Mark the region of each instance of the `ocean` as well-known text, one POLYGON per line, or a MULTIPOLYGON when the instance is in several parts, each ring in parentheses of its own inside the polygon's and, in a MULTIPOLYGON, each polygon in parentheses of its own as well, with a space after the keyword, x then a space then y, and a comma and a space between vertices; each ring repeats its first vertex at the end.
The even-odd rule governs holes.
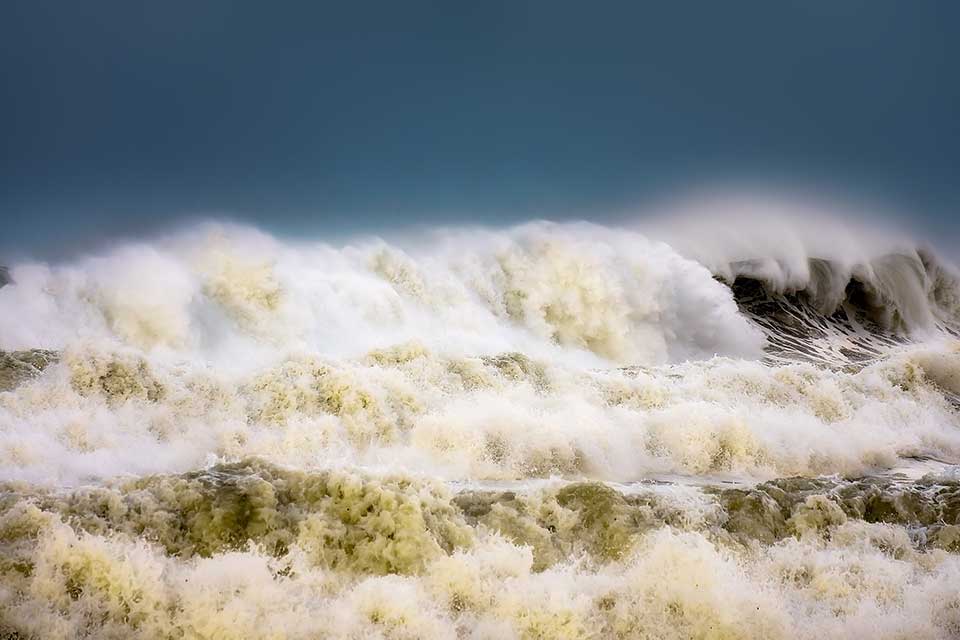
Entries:
POLYGON ((10 264, 0 291, 0 639, 13 639, 626 638, 659 639, 958 638, 960 626, 960 274, 929 247, 855 227, 840 231, 798 222, 753 238, 748 226, 694 227, 663 234, 597 224, 536 222, 505 229, 463 228, 341 242, 280 238, 244 225, 200 223, 149 240, 125 241, 72 260, 10 264))

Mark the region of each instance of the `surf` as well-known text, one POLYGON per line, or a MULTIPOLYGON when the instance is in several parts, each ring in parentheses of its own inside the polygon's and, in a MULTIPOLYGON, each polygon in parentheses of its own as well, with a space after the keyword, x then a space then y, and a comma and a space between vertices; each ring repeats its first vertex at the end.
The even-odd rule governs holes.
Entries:
POLYGON ((954 268, 927 245, 851 230, 857 242, 822 241, 800 222, 729 239, 699 219, 699 235, 679 224, 671 234, 633 226, 536 222, 505 229, 444 229, 420 238, 361 238, 341 245, 279 238, 249 227, 208 223, 59 263, 12 263, 0 299, 0 630, 12 637, 384 637, 477 637, 813 638, 836 634, 944 638, 960 633, 954 586, 960 577, 957 464, 960 459, 960 281, 954 268))

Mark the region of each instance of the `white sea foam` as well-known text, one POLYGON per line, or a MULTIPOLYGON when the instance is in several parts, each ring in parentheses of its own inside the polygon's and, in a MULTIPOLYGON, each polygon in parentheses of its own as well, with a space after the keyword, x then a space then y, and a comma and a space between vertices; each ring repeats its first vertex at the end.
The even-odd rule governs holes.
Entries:
POLYGON ((15 284, 0 291, 0 348, 61 348, 86 340, 144 349, 170 349, 187 358, 206 358, 247 346, 336 355, 352 355, 415 338, 434 348, 474 355, 511 350, 561 357, 560 353, 584 362, 657 363, 715 355, 757 355, 760 336, 739 316, 727 290, 702 267, 641 236, 591 226, 537 224, 507 232, 441 237, 429 249, 405 251, 380 241, 345 247, 283 244, 249 229, 209 227, 150 246, 129 246, 67 266, 13 265, 15 284))
MULTIPOLYGON (((64 264, 12 264, 13 284, 0 288, 0 350, 51 349, 39 360, 18 360, 0 400, 0 552, 0 627, 18 637, 268 638, 516 638, 593 637, 684 638, 955 637, 960 631, 956 607, 958 523, 938 523, 936 549, 924 547, 906 518, 888 525, 847 514, 819 494, 784 514, 777 538, 738 539, 707 494, 679 487, 672 506, 641 505, 597 529, 602 562, 567 545, 591 510, 537 499, 496 505, 487 519, 467 527, 449 498, 416 484, 424 479, 537 493, 564 479, 624 483, 674 476, 751 483, 777 477, 857 476, 898 468, 911 458, 960 462, 960 343, 951 335, 960 307, 956 274, 928 250, 887 235, 755 219, 730 231, 699 219, 695 234, 653 229, 648 235, 594 225, 534 223, 507 230, 448 230, 412 241, 365 240, 344 246, 280 240, 244 226, 202 225, 149 243, 129 244, 64 264), (148 474, 182 474, 237 459, 286 469, 404 477, 389 487, 341 478, 319 503, 316 482, 252 479, 241 501, 203 513, 197 487, 153 489, 148 474), (765 335, 781 330, 787 342, 808 335, 788 322, 827 326, 833 311, 866 309, 878 325, 843 333, 825 363, 764 360, 765 335), (267 531, 279 524, 273 506, 298 495, 278 543, 232 540, 220 547, 169 546, 141 531, 267 531), (115 476, 132 478, 136 510, 116 494, 99 494, 72 520, 38 498, 44 491, 102 483, 115 476), (817 310, 758 324, 755 309, 741 314, 728 283, 751 277, 787 306, 801 299, 817 310), (855 363, 842 355, 875 332, 869 359, 855 363), (434 540, 438 521, 455 533, 456 544, 434 540)), ((755 514, 758 522, 778 509, 768 496, 755 514)))

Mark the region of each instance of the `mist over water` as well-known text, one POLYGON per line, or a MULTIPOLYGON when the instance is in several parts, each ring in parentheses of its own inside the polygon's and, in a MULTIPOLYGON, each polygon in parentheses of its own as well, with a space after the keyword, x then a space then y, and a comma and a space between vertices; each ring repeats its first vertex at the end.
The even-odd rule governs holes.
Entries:
POLYGON ((397 239, 288 240, 240 224, 196 223, 148 241, 124 242, 67 262, 14 262, 0 299, 0 636, 15 638, 687 638, 958 637, 960 628, 960 277, 946 258, 897 231, 837 222, 840 212, 787 202, 728 199, 692 203, 665 223, 532 222, 504 229, 449 228, 397 239))

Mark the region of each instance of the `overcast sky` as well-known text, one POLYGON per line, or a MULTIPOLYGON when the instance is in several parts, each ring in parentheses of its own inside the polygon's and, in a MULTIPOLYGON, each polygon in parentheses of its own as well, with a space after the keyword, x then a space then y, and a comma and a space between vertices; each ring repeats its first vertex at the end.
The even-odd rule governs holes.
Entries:
POLYGON ((911 0, 632 2, 233 2, 14 0, 0 6, 0 252, 52 254, 73 251, 115 234, 135 235, 173 224, 184 217, 216 214, 247 220, 278 233, 316 236, 378 231, 409 224, 505 223, 533 217, 606 219, 612 211, 704 185, 761 184, 832 190, 881 200, 948 238, 960 223, 960 148, 960 2, 911 0))

